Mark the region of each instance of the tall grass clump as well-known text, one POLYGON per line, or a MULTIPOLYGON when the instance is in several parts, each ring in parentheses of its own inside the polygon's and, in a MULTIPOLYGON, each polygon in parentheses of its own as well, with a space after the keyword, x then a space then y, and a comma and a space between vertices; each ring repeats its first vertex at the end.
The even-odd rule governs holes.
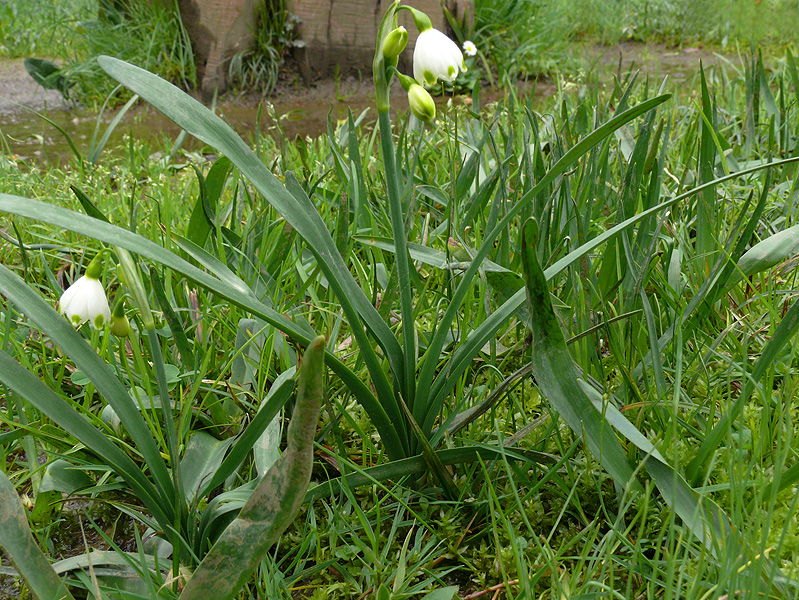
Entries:
POLYGON ((0 515, 20 534, 0 539, 24 575, 47 568, 47 539, 82 506, 81 522, 102 537, 103 553, 76 548, 40 580, 59 594, 62 583, 108 595, 115 586, 148 598, 194 594, 208 575, 228 571, 244 597, 415 598, 497 597, 795 598, 797 590, 797 428, 793 398, 797 380, 797 148, 799 73, 790 53, 779 71, 767 72, 754 54, 743 69, 699 70, 693 100, 684 104, 636 74, 617 78, 608 90, 586 87, 539 110, 509 91, 507 101, 482 107, 478 94, 441 109, 392 63, 403 38, 393 2, 381 24, 373 67, 378 115, 375 129, 353 114, 321 138, 292 143, 256 137, 249 146, 221 119, 162 78, 119 59, 102 57, 100 67, 214 150, 157 161, 132 141, 116 159, 45 174, 3 157, 0 208, 9 224, 2 232, 0 380, 4 394, 0 515), (73 327, 54 308, 65 287, 102 259, 115 327, 73 327), (282 526, 297 509, 298 518, 279 539, 272 525, 268 544, 235 544, 272 518, 279 494, 269 493, 299 428, 303 433, 302 479, 297 476, 282 526), (392 120, 388 90, 395 77, 407 88, 413 117, 392 120), (320 421, 296 418, 311 390, 323 407, 320 421), (97 505, 110 506, 127 534, 100 525, 97 505), (21 510, 19 496, 28 496, 30 515, 21 510))
POLYGON ((476 2, 474 10, 474 29, 471 36, 485 54, 489 56, 491 66, 499 80, 511 84, 520 78, 528 78, 576 69, 578 64, 571 58, 568 35, 563 34, 569 30, 572 10, 568 7, 557 3, 531 0, 503 0, 499 2, 476 2))
POLYGON ((0 5, 0 56, 11 58, 31 56, 56 57, 66 57, 72 53, 76 39, 76 26, 78 22, 96 17, 97 0, 71 0, 60 2, 52 2, 48 0, 1 0, 0 5))
POLYGON ((196 71, 189 37, 183 26, 176 1, 170 2, 129 2, 118 4, 103 1, 101 10, 90 18, 74 23, 75 41, 68 55, 64 57, 62 74, 76 84, 74 90, 82 103, 95 107, 102 105, 115 85, 98 66, 96 60, 98 56, 108 54, 120 57, 152 70, 168 80, 187 89, 193 88, 196 84, 196 71))
POLYGON ((628 40, 659 41, 677 45, 708 43, 724 47, 728 46, 756 44, 760 46, 795 47, 798 41, 799 14, 795 0, 778 0, 770 2, 738 2, 734 0, 712 0, 701 2, 686 0, 601 0, 597 2, 578 0, 574 2, 554 2, 563 10, 569 10, 572 17, 569 30, 571 35, 608 44, 628 40))
POLYGON ((260 0, 256 6, 255 44, 252 49, 237 53, 230 60, 228 67, 229 79, 232 86, 247 90, 258 91, 265 95, 274 91, 278 81, 279 70, 283 62, 284 53, 294 47, 299 47, 305 43, 298 39, 299 18, 290 12, 285 0, 260 0))

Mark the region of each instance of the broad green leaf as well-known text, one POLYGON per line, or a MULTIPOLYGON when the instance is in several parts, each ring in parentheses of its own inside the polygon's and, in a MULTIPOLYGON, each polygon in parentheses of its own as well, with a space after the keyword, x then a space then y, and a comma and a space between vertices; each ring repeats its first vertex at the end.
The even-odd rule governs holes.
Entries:
POLYGON ((93 480, 82 470, 63 459, 57 459, 48 464, 41 482, 39 489, 39 493, 50 491, 56 491, 60 493, 71 494, 79 490, 87 488, 94 484, 93 480))
POLYGON ((759 242, 742 255, 737 264, 743 275, 748 277, 769 269, 783 262, 789 258, 799 253, 799 225, 794 225, 759 242))
POLYGON ((191 504, 200 499, 200 492, 211 477, 219 468, 223 461, 226 452, 236 439, 232 438, 220 440, 203 431, 196 431, 190 437, 183 457, 180 463, 180 474, 186 501, 191 504))
POLYGON ((439 589, 431 592, 425 595, 421 600, 452 600, 456 595, 458 590, 458 586, 450 586, 448 587, 439 589))
POLYGON ((211 589, 216 599, 225 600, 232 598, 245 583, 268 549, 293 520, 302 503, 310 480, 313 455, 313 445, 319 413, 322 404, 325 346, 325 336, 317 336, 307 348, 300 367, 297 400, 287 434, 288 445, 285 451, 260 482, 235 519, 219 538, 193 574, 180 596, 181 600, 198 600, 206 598, 211 589))
POLYGON ((27 518, 20 499, 13 486, 4 473, 0 470, 0 545, 12 560, 18 571, 36 597, 42 600, 69 600, 73 598, 63 581, 57 575, 44 555, 36 544, 28 525, 27 518))
POLYGON ((78 199, 87 215, 88 215, 106 222, 110 222, 106 216, 100 210, 81 190, 74 185, 70 185, 70 188, 78 199))
MULTIPOLYGON (((718 227, 718 209, 716 205, 717 197, 714 186, 710 186, 703 189, 696 197, 697 206, 696 227, 696 252, 705 266, 703 270, 707 275, 714 261, 713 254, 718 250, 716 238, 718 227)), ((700 121, 701 133, 698 163, 700 183, 706 183, 714 180, 714 164, 716 155, 715 134, 715 104, 711 102, 704 71, 700 65, 700 76, 702 100, 702 111, 699 116, 700 121)))
POLYGON ((575 433, 583 438, 590 451, 621 487, 639 487, 627 458, 618 440, 601 412, 596 409, 579 385, 580 376, 569 353, 563 334, 552 307, 547 282, 536 255, 538 231, 535 221, 530 219, 523 226, 520 244, 532 322, 532 366, 537 386, 575 433))
POLYGON ((266 337, 259 322, 253 319, 241 318, 238 324, 235 345, 236 351, 231 368, 231 383, 252 386, 256 384, 257 368, 261 361, 261 354, 265 347, 266 337))
POLYGON ((211 216, 215 213, 219 198, 220 198, 232 166, 230 160, 225 157, 220 157, 212 166, 207 176, 203 178, 201 173, 197 173, 200 181, 200 192, 190 217, 185 237, 200 247, 204 247, 212 228, 211 216))

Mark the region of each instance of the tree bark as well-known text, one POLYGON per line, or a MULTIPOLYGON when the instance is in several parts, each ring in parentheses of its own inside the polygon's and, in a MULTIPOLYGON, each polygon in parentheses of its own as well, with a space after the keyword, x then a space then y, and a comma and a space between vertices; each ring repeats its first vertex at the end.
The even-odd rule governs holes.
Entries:
POLYGON ((216 91, 224 91, 227 87, 228 62, 236 53, 251 49, 254 45, 256 21, 255 0, 177 0, 181 17, 191 40, 201 91, 204 97, 209 97, 216 91))

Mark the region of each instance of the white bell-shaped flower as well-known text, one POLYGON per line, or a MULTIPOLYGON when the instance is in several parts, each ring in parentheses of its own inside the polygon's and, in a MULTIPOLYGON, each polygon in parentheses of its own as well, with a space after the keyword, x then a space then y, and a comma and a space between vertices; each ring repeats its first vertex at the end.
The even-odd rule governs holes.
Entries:
POLYGON ((442 32, 433 28, 428 28, 421 32, 416 41, 413 57, 413 67, 414 77, 421 85, 432 86, 440 79, 449 82, 453 81, 461 71, 465 72, 466 68, 463 61, 463 53, 457 44, 442 32))
POLYGON ((62 295, 59 301, 60 313, 65 316, 76 326, 88 321, 97 329, 101 328, 111 319, 111 313, 105 291, 101 282, 95 275, 99 275, 99 269, 93 269, 91 264, 85 275, 76 280, 62 295))

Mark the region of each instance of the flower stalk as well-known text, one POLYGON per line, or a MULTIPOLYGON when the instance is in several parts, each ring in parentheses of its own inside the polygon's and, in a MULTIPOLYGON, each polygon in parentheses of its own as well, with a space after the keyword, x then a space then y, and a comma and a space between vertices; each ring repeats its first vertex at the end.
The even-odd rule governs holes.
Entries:
POLYGON ((378 114, 379 130, 385 175, 388 208, 395 248, 396 266, 398 274, 403 338, 403 372, 395 375, 400 383, 397 392, 408 406, 413 406, 416 390, 415 366, 416 360, 415 326, 410 271, 410 258, 407 246, 407 236, 400 189, 400 179, 397 169, 392 127, 388 101, 390 77, 395 71, 392 65, 386 64, 383 52, 384 44, 391 31, 396 30, 398 2, 394 2, 384 16, 379 31, 375 56, 374 69, 378 114), (385 102, 381 103, 381 98, 385 98, 385 102))
POLYGON ((141 275, 135 261, 127 250, 117 247, 116 251, 119 259, 119 268, 118 272, 120 279, 126 287, 139 314, 146 332, 152 364, 155 371, 163 418, 164 432, 168 450, 173 483, 174 531, 172 542, 175 550, 173 554, 173 575, 177 576, 179 569, 179 551, 181 522, 185 522, 185 505, 183 501, 183 488, 179 472, 180 457, 176 430, 172 414, 172 409, 163 357, 153 315, 141 275))

